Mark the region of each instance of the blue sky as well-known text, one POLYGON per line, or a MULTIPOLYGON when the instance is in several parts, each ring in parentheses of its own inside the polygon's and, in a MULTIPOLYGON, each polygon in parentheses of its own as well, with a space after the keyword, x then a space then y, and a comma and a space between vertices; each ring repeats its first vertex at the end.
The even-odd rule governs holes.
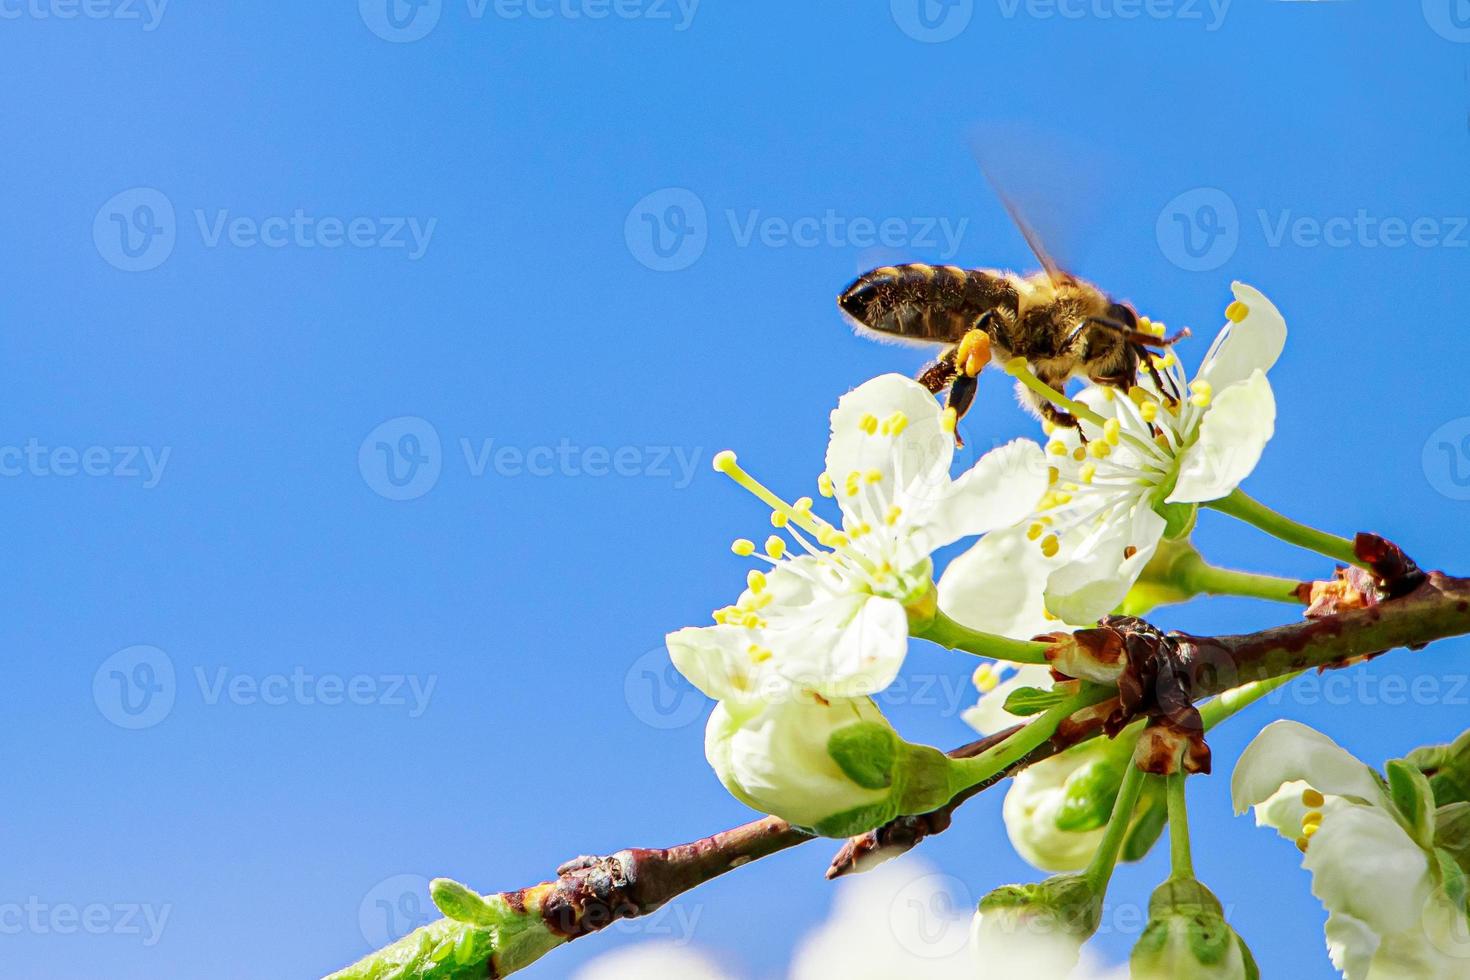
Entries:
MULTIPOLYGON (((767 4, 570 0, 214 5, 113 0, 0 0, 4 187, 0 489, 5 495, 6 859, 0 863, 0 958, 8 975, 314 976, 352 960, 417 913, 422 877, 447 873, 487 891, 542 881, 567 856, 691 839, 751 817, 719 787, 701 756, 702 701, 668 675, 661 636, 725 602, 744 574, 727 541, 759 530, 766 515, 707 466, 727 446, 776 487, 805 493, 820 466, 827 413, 840 393, 874 374, 918 368, 914 354, 851 337, 832 298, 862 268, 905 259, 1026 267, 1029 257, 968 155, 972 135, 994 148, 1073 267, 1168 323, 1212 331, 1236 277, 1268 292, 1294 331, 1277 371, 1278 433, 1248 488, 1260 499, 1330 529, 1386 532, 1430 566, 1463 567, 1470 550, 1470 404, 1464 393, 1470 247, 1470 11, 1451 3, 1104 0, 767 4)), ((1271 974, 1326 978, 1320 912, 1289 846, 1229 813, 1226 773, 1240 747, 1274 711, 1318 726, 1373 762, 1457 733, 1467 718, 1467 644, 1383 658, 1343 689, 1297 688, 1214 736, 1221 776, 1196 782, 1197 864, 1271 974)), ((809 845, 698 891, 659 922, 578 944, 541 963, 539 976, 563 977, 600 950, 672 930, 753 976, 778 976, 797 937, 827 913, 826 846, 809 845)), ((972 892, 1033 876, 1004 843, 997 794, 981 798, 925 853, 972 892)), ((907 736, 946 745, 964 741, 965 661, 916 647, 908 671, 929 684, 884 703, 907 736)), ((1207 516, 1198 541, 1217 562, 1310 577, 1326 563, 1207 516)), ((1164 613, 1160 622, 1201 632, 1269 626, 1290 611, 1224 600, 1164 613)), ((1036 432, 1003 383, 990 379, 967 425, 973 446, 1036 432)), ((1165 869, 1158 859, 1119 874, 1117 901, 1141 903, 1165 869)), ((1115 928, 1100 949, 1121 958, 1132 940, 1115 928)))

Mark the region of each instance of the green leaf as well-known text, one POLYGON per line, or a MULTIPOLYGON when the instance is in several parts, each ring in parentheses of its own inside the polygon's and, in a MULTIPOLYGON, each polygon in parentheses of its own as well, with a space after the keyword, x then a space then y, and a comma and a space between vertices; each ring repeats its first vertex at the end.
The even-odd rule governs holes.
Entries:
POLYGON ((1436 803, 1442 806, 1454 803, 1470 801, 1470 731, 1466 731, 1449 744, 1427 746, 1416 749, 1407 755, 1406 760, 1429 777, 1435 796, 1436 803))
POLYGON ((1386 773, 1391 799, 1404 820, 1415 840, 1427 847, 1433 843, 1435 800, 1429 780, 1417 766, 1405 759, 1396 759, 1387 762, 1386 773))
POLYGON ((501 918, 491 906, 478 894, 464 885, 447 878, 437 878, 430 882, 430 896, 437 908, 447 917, 457 921, 485 927, 494 927, 501 924, 501 918))
POLYGON ((1022 687, 1011 692, 1004 703, 1005 710, 1012 714, 1023 717, 1039 714, 1059 704, 1065 699, 1064 695, 1055 691, 1031 687, 1022 687))
POLYGON ((827 746, 828 753, 847 777, 864 789, 877 790, 893 786, 895 763, 898 752, 898 739, 890 727, 874 722, 858 722, 839 729, 830 736, 827 746))
POLYGON ((1134 822, 1125 839, 1121 852, 1121 860, 1129 863, 1143 860, 1159 839, 1167 822, 1167 807, 1162 788, 1162 780, 1152 777, 1146 785, 1134 818, 1134 822))

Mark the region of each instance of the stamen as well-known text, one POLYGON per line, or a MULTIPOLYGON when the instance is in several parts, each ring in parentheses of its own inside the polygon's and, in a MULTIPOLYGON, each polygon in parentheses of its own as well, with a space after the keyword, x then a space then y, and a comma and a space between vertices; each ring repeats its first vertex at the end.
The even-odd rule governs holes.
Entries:
MULTIPOLYGON (((735 453, 729 450, 723 450, 714 457, 713 468, 717 471, 725 474, 774 510, 780 512, 800 526, 813 533, 819 533, 820 528, 828 526, 815 520, 808 514, 800 513, 754 478, 740 467, 735 453)), ((751 551, 746 554, 752 553, 755 547, 751 544, 751 551)))
POLYGON ((998 671, 991 664, 982 664, 973 672, 972 681, 975 687, 982 693, 989 693, 997 687, 1001 679, 998 671))
POLYGON ((870 413, 864 413, 861 417, 858 424, 860 429, 869 435, 876 434, 879 424, 877 418, 870 413))
POLYGON ((906 414, 901 411, 896 411, 883 421, 881 428, 882 434, 890 436, 896 436, 900 434, 906 429, 908 422, 906 414))
POLYGON ((771 535, 765 542, 765 554, 774 560, 779 560, 786 554, 786 544, 785 540, 775 535, 771 535))
POLYGON ((1249 313, 1249 307, 1242 301, 1236 300, 1227 306, 1225 313, 1226 319, 1233 323, 1239 323, 1243 321, 1249 313))
POLYGON ((902 508, 895 504, 890 506, 884 516, 884 523, 891 527, 896 525, 902 517, 902 508))
POLYGON ((1302 792, 1302 801, 1303 805, 1311 809, 1317 809, 1325 805, 1325 796, 1313 788, 1309 787, 1302 792))
POLYGON ((751 570, 747 576, 747 587, 754 593, 759 594, 763 592, 767 585, 767 579, 764 573, 758 570, 751 570))
POLYGON ((830 498, 834 497, 834 489, 832 479, 828 473, 824 472, 818 476, 818 486, 820 494, 825 497, 830 498))
POLYGON ((1059 539, 1055 534, 1051 534, 1042 539, 1041 544, 1042 553, 1048 558, 1055 557, 1059 550, 1059 539))
POLYGON ((755 546, 753 542, 747 539, 740 538, 732 542, 731 547, 731 551, 736 555, 742 557, 748 557, 754 554, 755 550, 755 546))
POLYGON ((762 647, 756 644, 753 644, 749 647, 748 654, 752 662, 756 664, 760 664, 771 659, 774 654, 770 649, 762 647))
POLYGON ((1104 422, 1103 418, 1083 403, 1075 401, 1041 381, 1030 369, 1025 357, 1016 357, 1006 363, 1005 370, 1020 381, 1024 386, 1078 418, 1097 426, 1102 426, 1104 422))

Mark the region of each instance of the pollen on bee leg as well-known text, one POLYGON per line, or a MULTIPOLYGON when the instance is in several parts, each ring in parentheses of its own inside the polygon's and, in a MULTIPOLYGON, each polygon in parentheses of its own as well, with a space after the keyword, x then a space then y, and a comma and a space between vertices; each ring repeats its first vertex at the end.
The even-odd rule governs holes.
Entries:
POLYGON ((1225 313, 1226 319, 1233 323, 1239 323, 1243 321, 1250 312, 1247 304, 1239 300, 1235 300, 1227 306, 1225 313))
POLYGON ((971 377, 978 376, 990 359, 991 344, 989 335, 979 329, 971 329, 962 339, 956 352, 955 363, 960 366, 965 374, 971 377))

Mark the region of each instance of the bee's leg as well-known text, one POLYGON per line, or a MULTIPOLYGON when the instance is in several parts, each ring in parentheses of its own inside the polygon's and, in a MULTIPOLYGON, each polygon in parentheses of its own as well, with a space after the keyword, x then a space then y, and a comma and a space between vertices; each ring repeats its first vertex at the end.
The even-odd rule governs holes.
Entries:
POLYGON ((951 349, 941 356, 939 360, 928 366, 917 376, 916 380, 933 394, 937 394, 949 386, 956 376, 957 370, 955 364, 955 349, 951 349))
MULTIPOLYGON (((947 407, 954 410, 956 423, 965 416, 971 405, 978 387, 978 382, 976 377, 966 374, 962 374, 953 381, 947 400, 947 407)), ((964 444, 957 425, 954 434, 956 446, 962 448, 964 444)))

